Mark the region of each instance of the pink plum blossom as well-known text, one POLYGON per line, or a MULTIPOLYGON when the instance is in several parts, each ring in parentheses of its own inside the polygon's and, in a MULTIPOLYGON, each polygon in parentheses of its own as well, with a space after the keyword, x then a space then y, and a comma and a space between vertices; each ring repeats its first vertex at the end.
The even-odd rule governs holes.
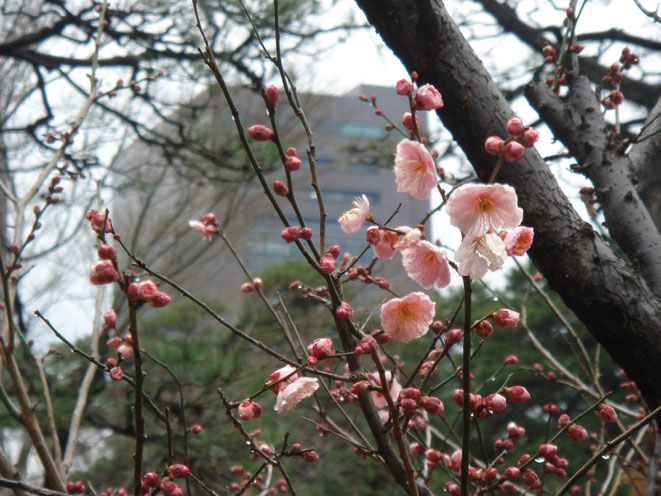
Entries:
POLYGON ((531 147, 535 145, 533 144, 539 140, 539 132, 533 127, 528 127, 523 134, 519 141, 526 147, 531 147))
POLYGON ((194 220, 187 221, 191 228, 207 241, 211 241, 212 237, 211 238, 211 233, 207 233, 206 229, 206 225, 202 222, 194 220))
POLYGON ((517 197, 513 188, 509 185, 499 184, 486 185, 482 184, 467 184, 457 189, 448 200, 447 207, 447 212, 450 217, 451 224, 459 228, 465 236, 480 236, 487 233, 491 227, 494 231, 514 229, 522 222, 523 210, 517 206, 517 197))
POLYGON ((507 121, 506 126, 507 132, 513 136, 521 134, 524 130, 524 126, 522 121, 516 117, 512 117, 507 121))
POLYGON ((412 141, 408 139, 404 139, 398 144, 396 153, 394 170, 395 174, 395 180, 398 192, 408 193, 413 197, 417 199, 427 199, 431 191, 438 183, 438 177, 433 159, 427 149, 423 144, 412 141))
POLYGON ((115 327, 117 321, 117 317, 116 313, 114 309, 110 309, 104 312, 103 311, 102 317, 106 327, 111 328, 115 327))
POLYGON ((359 231, 365 222, 369 215, 369 211, 370 205, 369 201, 365 195, 361 195, 363 197, 354 199, 353 204, 355 208, 344 212, 338 220, 342 229, 346 233, 352 234, 359 231))
POLYGON ((446 287, 450 281, 450 271, 445 251, 430 242, 424 240, 411 247, 406 249, 402 252, 404 268, 411 279, 419 284, 425 289, 429 289, 433 286, 440 288, 446 287))
POLYGON ((485 142, 485 150, 490 154, 496 156, 500 155, 503 151, 505 146, 503 139, 497 136, 489 136, 485 142))
POLYGON ((247 421, 253 418, 259 418, 262 413, 262 409, 260 405, 256 403, 251 400, 247 400, 240 403, 237 412, 239 418, 243 421, 247 421))
POLYGON ((111 260, 102 260, 92 265, 89 274, 89 278, 92 285, 102 285, 114 282, 119 281, 120 277, 111 260))
POLYGON ((307 347, 307 351, 309 355, 318 359, 322 359, 334 353, 333 346, 333 341, 329 338, 318 338, 311 344, 307 347))
POLYGON ((404 96, 411 96, 413 89, 413 84, 409 80, 405 79, 400 79, 396 84, 396 94, 404 96))
POLYGON ((417 110, 434 110, 443 107, 443 103, 442 96, 435 87, 429 84, 422 85, 416 93, 415 100, 415 105, 417 110))
POLYGON ((516 141, 511 141, 505 145, 503 156, 504 160, 508 162, 513 162, 520 159, 524 155, 525 150, 524 146, 520 143, 516 141))
POLYGON ((278 393, 274 409, 278 413, 291 410, 297 406, 302 400, 312 395, 316 391, 319 386, 317 378, 300 377, 289 384, 278 393))
POLYGON ((511 231, 502 233, 500 235, 504 242, 506 251, 509 256, 521 256, 525 254, 532 245, 534 234, 534 230, 532 227, 520 226, 511 231))
MULTIPOLYGON (((403 389, 395 377, 393 377, 391 371, 385 371, 385 375, 389 388, 388 388, 390 395, 393 400, 396 400, 403 389)), ((387 401, 382 393, 375 391, 371 391, 372 398, 376 407, 379 408, 385 408, 387 405, 387 401)), ((377 386, 381 386, 380 377, 378 373, 371 373, 370 376, 377 386)))
POLYGON ((395 230, 405 235, 393 246, 398 251, 402 251, 415 245, 421 240, 423 239, 423 235, 421 231, 417 228, 411 228, 407 226, 400 226, 395 230))
POLYGON ((290 365, 286 365, 278 369, 272 373, 269 377, 269 382, 275 382, 281 380, 282 381, 275 385, 270 388, 272 392, 277 394, 285 388, 288 384, 293 382, 299 378, 295 368, 290 365), (286 377, 286 380, 282 380, 286 377))
POLYGON ((381 308, 381 319, 383 330, 386 334, 398 341, 407 343, 426 334, 430 325, 432 324, 435 312, 435 304, 425 293, 419 292, 414 292, 402 298, 394 298, 383 304, 381 308))
POLYGON ((501 327, 505 328, 512 327, 516 327, 519 322, 520 314, 512 310, 506 308, 502 308, 495 312, 490 312, 489 317, 493 319, 495 323, 501 327))
POLYGON ((367 242, 372 245, 375 256, 380 259, 392 259, 396 252, 395 245, 399 240, 399 235, 394 231, 383 229, 375 226, 369 228, 367 232, 367 242))
POLYGON ((455 260, 459 265, 458 271, 461 276, 469 276, 475 280, 480 279, 486 274, 487 270, 492 271, 499 270, 503 265, 507 256, 504 243, 498 236, 492 233, 488 233, 478 237, 466 236, 457 250, 455 254, 455 260))

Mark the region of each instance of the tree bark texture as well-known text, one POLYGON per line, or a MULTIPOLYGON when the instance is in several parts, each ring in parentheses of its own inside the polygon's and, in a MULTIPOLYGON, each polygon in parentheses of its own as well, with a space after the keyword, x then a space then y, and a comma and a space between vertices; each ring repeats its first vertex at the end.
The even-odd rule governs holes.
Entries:
MULTIPOLYGON (((496 181, 510 184, 516 189, 520 205, 524 210, 524 224, 535 228, 535 242, 529 253, 537 268, 544 274, 550 285, 585 324, 589 330, 637 385, 651 408, 661 404, 661 369, 648 364, 658 363, 661 353, 661 302, 654 292, 658 267, 654 267, 655 254, 642 244, 634 249, 649 256, 648 279, 643 275, 640 260, 631 263, 581 219, 564 194, 542 158, 534 149, 527 149, 523 158, 512 164, 504 164, 496 181)), ((484 151, 484 140, 491 135, 507 136, 505 122, 514 114, 504 97, 439 0, 356 0, 368 19, 409 72, 417 71, 419 84, 431 83, 442 93, 445 105, 437 113, 464 152, 482 181, 487 181, 496 160, 484 151)), ((603 195, 617 194, 616 189, 624 185, 621 195, 631 194, 636 201, 635 208, 641 208, 634 190, 628 189, 631 180, 625 171, 615 170, 604 181, 614 181, 603 186, 603 195)), ((628 219, 616 216, 607 220, 610 231, 624 229, 628 219)), ((568 125, 578 133, 581 122, 570 121, 568 125)), ((658 238, 658 231, 654 228, 649 239, 654 244, 658 238)), ((605 148, 601 155, 612 157, 613 151, 605 148)), ((647 223, 650 216, 639 212, 647 223)), ((646 243, 645 237, 637 231, 643 237, 635 242, 646 243)), ((616 197, 613 202, 628 200, 616 197)))

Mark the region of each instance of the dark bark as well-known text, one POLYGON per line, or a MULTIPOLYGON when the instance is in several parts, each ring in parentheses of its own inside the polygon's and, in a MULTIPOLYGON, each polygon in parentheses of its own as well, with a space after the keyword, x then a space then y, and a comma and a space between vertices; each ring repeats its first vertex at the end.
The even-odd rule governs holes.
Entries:
MULTIPOLYGON (((661 304, 644 279, 627 261, 620 258, 607 243, 574 210, 540 156, 535 150, 529 149, 521 160, 504 166, 497 181, 510 184, 516 189, 520 205, 524 210, 524 224, 535 227, 535 242, 529 253, 534 263, 567 304, 586 325, 593 335, 637 383, 650 406, 661 404, 661 369, 651 368, 646 364, 656 363, 661 355, 661 304)), ((371 23, 409 71, 418 71, 420 84, 431 83, 443 94, 445 105, 438 113, 444 124, 461 147, 481 180, 487 180, 496 161, 484 151, 484 140, 491 134, 506 136, 505 122, 513 113, 492 79, 441 3, 433 0, 356 0, 371 23)))
POLYGON ((592 181, 599 201, 605 213, 609 233, 642 274, 657 297, 661 297, 661 237, 635 187, 634 166, 629 156, 623 152, 623 140, 618 134, 610 130, 600 110, 600 105, 587 78, 570 73, 568 78, 570 89, 567 100, 563 100, 552 94, 543 81, 530 84, 526 92, 530 102, 553 132, 579 162, 573 169, 582 173, 592 181))
MULTIPOLYGON (((515 9, 505 2, 501 3, 497 0, 479 0, 487 12, 491 14, 506 32, 510 32, 531 48, 541 54, 542 48, 546 45, 554 43, 546 38, 541 30, 531 26, 520 19, 515 9)), ((653 85, 626 76, 621 83, 621 89, 629 100, 645 106, 651 108, 661 96, 661 86, 653 85)), ((587 57, 579 57, 582 73, 594 82, 598 82, 608 73, 608 69, 593 58, 587 57)), ((643 42, 634 37, 628 37, 616 30, 611 30, 612 39, 620 39, 624 41, 637 42, 639 46, 643 42)), ((651 49, 658 50, 660 45, 652 40, 645 45, 651 49)), ((601 33, 602 40, 609 34, 601 33)))

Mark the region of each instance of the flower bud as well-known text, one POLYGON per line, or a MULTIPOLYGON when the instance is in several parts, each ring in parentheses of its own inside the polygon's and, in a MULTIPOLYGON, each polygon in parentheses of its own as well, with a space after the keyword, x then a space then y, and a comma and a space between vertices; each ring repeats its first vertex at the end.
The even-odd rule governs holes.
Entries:
POLYGON ((121 368, 116 366, 111 369, 110 368, 109 374, 111 379, 116 382, 121 380, 122 379, 124 374, 122 369, 121 368))
POLYGON ((273 130, 268 127, 264 125, 258 124, 259 125, 254 125, 247 129, 247 133, 254 139, 260 141, 268 141, 274 138, 275 134, 273 130))
POLYGON ((159 475, 154 472, 149 472, 144 474, 142 478, 142 486, 150 488, 157 488, 160 484, 160 479, 159 475))
POLYGON ((325 256, 320 259, 319 264, 320 269, 322 273, 328 274, 332 273, 336 268, 336 261, 333 257, 329 256, 325 256))
POLYGON ((509 388, 509 395, 511 400, 516 403, 522 403, 529 400, 531 398, 530 394, 525 387, 517 385, 518 386, 513 386, 509 388))
POLYGON ((415 106, 417 110, 434 110, 443 107, 443 101, 441 95, 435 87, 429 84, 419 87, 415 97, 415 106))
POLYGON ((285 197, 289 195, 289 190, 287 187, 282 181, 277 180, 273 182, 272 186, 275 193, 280 196, 285 197))
POLYGON ((313 450, 310 451, 305 452, 301 455, 305 462, 313 463, 319 460, 319 455, 313 450))
POLYGON ((114 309, 110 309, 110 310, 105 311, 102 315, 105 325, 111 328, 115 327, 117 321, 117 317, 116 313, 114 309))
POLYGON ((187 476, 190 471, 186 465, 182 464, 175 464, 170 466, 166 469, 171 478, 182 478, 187 476))
POLYGON ((441 452, 437 450, 433 449, 429 449, 425 451, 425 456, 426 460, 434 464, 436 464, 440 462, 443 458, 443 456, 441 452))
POLYGON ((350 390, 351 393, 356 395, 363 394, 370 391, 372 387, 372 386, 369 382, 365 380, 361 380, 353 384, 350 390))
POLYGON ((582 426, 578 424, 574 423, 569 426, 566 432, 569 438, 574 441, 577 442, 586 440, 588 437, 588 433, 586 429, 582 426))
POLYGON ((90 283, 93 285, 103 285, 119 281, 120 276, 113 264, 110 260, 102 260, 92 265, 89 274, 90 283))
POLYGON ((531 147, 535 145, 533 144, 539 140, 539 132, 533 127, 528 127, 523 134, 519 140, 520 143, 525 147, 531 147))
POLYGON ((545 45, 542 50, 543 54, 547 57, 554 57, 555 55, 555 49, 554 47, 550 45, 545 45))
POLYGON ((558 449, 556 445, 550 443, 546 443, 539 446, 539 454, 546 459, 549 459, 554 457, 557 453, 558 449))
POLYGON ((489 136, 485 142, 485 151, 491 155, 498 156, 503 152, 505 146, 504 142, 500 137, 496 136, 489 136))
POLYGON ((151 279, 141 280, 138 284, 137 293, 138 298, 144 301, 151 301, 155 297, 158 292, 158 287, 151 279))
POLYGON ((336 309, 336 316, 340 319, 347 319, 352 318, 354 314, 354 310, 347 302, 343 301, 336 309))
POLYGON ((295 171, 299 170, 302 164, 302 162, 300 158, 296 156, 288 156, 285 160, 284 165, 287 170, 292 172, 295 171))
POLYGON ((405 79, 400 79, 396 84, 396 94, 404 96, 410 96, 413 91, 413 84, 409 81, 405 79))
POLYGON ((115 349, 121 345, 124 341, 123 338, 119 337, 120 336, 115 336, 106 342, 106 346, 107 345, 109 349, 115 349))
POLYGON ((490 312, 489 317, 498 325, 503 328, 514 327, 518 325, 520 315, 517 312, 504 308, 495 312, 490 312))
POLYGON ((276 86, 272 84, 266 88, 266 94, 269 102, 272 107, 275 108, 279 98, 279 92, 276 86))
POLYGON ((446 347, 449 347, 459 342, 462 337, 462 333, 461 329, 451 329, 444 337, 444 342, 446 347))
POLYGON ((487 405, 493 412, 498 413, 503 411, 507 407, 507 402, 505 397, 497 393, 493 393, 488 395, 486 399, 487 405))
POLYGON ((486 338, 492 335, 493 331, 493 327, 491 323, 486 320, 482 320, 472 329, 479 337, 486 338))
POLYGON ((423 396, 420 400, 420 406, 426 410, 429 414, 436 415, 440 415, 444 413, 444 405, 442 401, 438 398, 430 396, 423 396))
POLYGON ((525 149, 523 145, 517 141, 511 141, 505 145, 503 156, 504 160, 508 162, 513 162, 519 159, 524 155, 525 149))
POLYGON ((409 445, 409 451, 412 456, 420 456, 424 454, 425 453, 425 449, 424 448, 420 443, 414 442, 409 445))
POLYGON ((371 336, 365 336, 361 338, 360 345, 360 346, 363 352, 368 353, 378 348, 378 344, 375 338, 371 336))
POLYGON ((150 302, 151 305, 156 308, 161 308, 167 306, 171 302, 171 298, 168 294, 164 292, 158 291, 155 295, 150 302))
MULTIPOLYGON (((412 114, 410 112, 406 112, 403 117, 402 119, 402 123, 406 129, 412 132, 414 131, 413 120, 412 114)), ((417 116, 415 117, 416 123, 416 125, 419 129, 419 120, 417 116)))
POLYGON ((613 408, 613 407, 604 404, 600 404, 598 407, 599 414, 602 420, 609 422, 616 422, 617 418, 617 414, 613 408))
POLYGON ((115 260, 117 256, 116 250, 111 245, 104 244, 99 247, 98 252, 99 257, 104 260, 115 260))
POLYGON ((511 117, 506 123, 506 127, 507 131, 510 135, 515 136, 520 134, 524 131, 524 127, 523 123, 519 118, 515 117, 511 117))

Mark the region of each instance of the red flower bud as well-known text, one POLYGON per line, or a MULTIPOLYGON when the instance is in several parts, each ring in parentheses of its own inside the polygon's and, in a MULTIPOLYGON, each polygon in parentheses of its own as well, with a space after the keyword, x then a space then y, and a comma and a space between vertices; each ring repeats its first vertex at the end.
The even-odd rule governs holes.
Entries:
POLYGON ((259 125, 254 125, 247 129, 247 133, 254 139, 260 141, 268 141, 272 139, 275 135, 274 131, 268 127, 264 125, 258 124, 259 125))

